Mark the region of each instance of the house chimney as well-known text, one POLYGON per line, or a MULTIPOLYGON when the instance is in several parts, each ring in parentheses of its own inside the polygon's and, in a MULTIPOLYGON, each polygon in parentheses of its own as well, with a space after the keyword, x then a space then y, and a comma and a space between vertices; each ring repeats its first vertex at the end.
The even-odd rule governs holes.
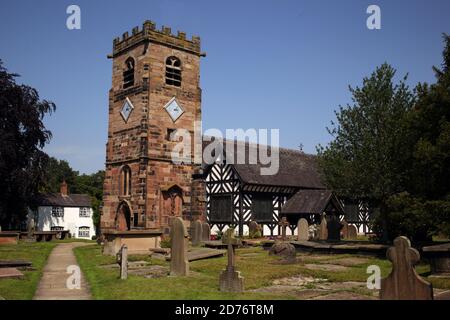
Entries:
POLYGON ((68 194, 68 188, 67 184, 64 179, 60 186, 60 192, 62 196, 67 196, 68 194))

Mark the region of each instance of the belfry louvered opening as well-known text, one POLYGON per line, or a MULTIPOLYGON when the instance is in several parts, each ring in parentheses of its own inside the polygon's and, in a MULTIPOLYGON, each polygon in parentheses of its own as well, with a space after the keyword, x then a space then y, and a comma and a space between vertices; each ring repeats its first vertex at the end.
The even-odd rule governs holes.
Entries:
POLYGON ((180 87, 182 79, 181 74, 181 61, 177 58, 173 56, 166 58, 166 71, 165 75, 166 79, 166 84, 175 86, 180 87))

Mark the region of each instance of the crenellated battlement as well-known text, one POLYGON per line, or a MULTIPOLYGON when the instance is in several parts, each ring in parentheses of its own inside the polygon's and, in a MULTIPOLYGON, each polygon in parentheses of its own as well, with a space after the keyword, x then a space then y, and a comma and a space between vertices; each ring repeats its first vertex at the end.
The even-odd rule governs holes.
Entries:
POLYGON ((174 48, 190 52, 200 56, 202 55, 200 45, 200 37, 192 35, 191 40, 186 39, 186 33, 178 30, 177 35, 172 34, 172 31, 170 27, 162 26, 160 30, 157 30, 154 22, 148 20, 143 23, 142 29, 136 26, 131 30, 131 35, 127 32, 123 33, 122 38, 118 37, 113 40, 113 56, 118 55, 125 50, 142 42, 146 41, 163 44, 174 48))

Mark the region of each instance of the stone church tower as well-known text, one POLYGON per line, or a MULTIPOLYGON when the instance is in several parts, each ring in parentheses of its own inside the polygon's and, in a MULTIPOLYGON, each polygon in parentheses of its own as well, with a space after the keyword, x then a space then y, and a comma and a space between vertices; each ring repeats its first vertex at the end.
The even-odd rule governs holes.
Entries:
POLYGON ((109 119, 103 206, 101 221, 102 232, 113 231, 160 229, 167 233, 171 216, 179 216, 186 220, 192 220, 194 215, 202 215, 202 210, 195 203, 200 198, 191 194, 192 188, 199 189, 192 177, 200 168, 193 164, 176 164, 172 161, 171 152, 176 142, 171 134, 177 129, 185 129, 190 132, 192 143, 194 139, 194 123, 200 124, 201 117, 200 59, 202 55, 200 48, 200 38, 195 36, 189 41, 183 31, 173 35, 170 28, 164 27, 158 31, 152 21, 146 21, 141 30, 137 27, 133 29, 131 35, 127 32, 120 38, 114 38, 112 58, 113 65, 112 84, 109 94, 109 119))

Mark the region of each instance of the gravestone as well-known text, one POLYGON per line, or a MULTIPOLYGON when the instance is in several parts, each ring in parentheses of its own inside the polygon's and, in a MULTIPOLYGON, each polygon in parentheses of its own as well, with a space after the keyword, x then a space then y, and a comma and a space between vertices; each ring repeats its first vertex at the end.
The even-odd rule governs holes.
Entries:
POLYGON ((219 283, 220 291, 227 292, 243 292, 244 288, 244 278, 241 276, 239 271, 236 271, 235 262, 235 246, 240 245, 240 240, 234 237, 234 229, 230 228, 226 232, 223 240, 227 245, 228 264, 225 270, 220 274, 219 283))
POLYGON ((249 237, 252 238, 258 238, 262 236, 261 231, 261 226, 255 221, 253 220, 249 222, 249 237))
POLYGON ((348 228, 348 234, 347 239, 350 240, 356 240, 357 238, 357 229, 355 225, 349 225, 348 228))
POLYGON ((255 233, 257 230, 258 225, 256 221, 253 220, 249 222, 249 234, 255 233))
POLYGON ((188 234, 185 226, 181 218, 177 217, 173 219, 172 224, 170 238, 171 236, 171 255, 170 274, 178 276, 184 276, 188 275, 189 271, 189 265, 187 256, 188 240, 188 234))
POLYGON ((35 226, 35 222, 33 217, 30 217, 27 222, 27 238, 29 239, 33 237, 35 226))
POLYGON ((348 229, 349 225, 347 221, 346 220, 342 220, 342 227, 341 231, 342 239, 348 239, 348 229))
POLYGON ((116 256, 116 260, 119 265, 120 271, 120 279, 125 280, 127 279, 128 273, 128 249, 126 245, 122 245, 121 249, 119 251, 116 256))
POLYGON ((328 234, 327 221, 325 215, 323 215, 321 221, 320 225, 319 226, 319 240, 327 240, 328 238, 328 234))
POLYGON ((209 241, 210 241, 211 232, 209 224, 206 222, 205 221, 202 225, 202 242, 209 241))
POLYGON ((286 217, 282 217, 281 221, 279 223, 280 227, 281 225, 282 237, 282 241, 286 241, 286 229, 288 225, 289 227, 289 222, 288 222, 286 217))
POLYGON ((342 225, 337 215, 331 215, 328 222, 327 223, 327 231, 328 235, 327 240, 332 241, 340 241, 341 239, 340 234, 342 227, 342 225))
POLYGON ((405 237, 401 236, 394 239, 394 246, 389 248, 387 252, 387 258, 393 263, 392 271, 387 278, 381 280, 380 300, 433 300, 433 292, 432 285, 421 278, 416 272, 414 266, 420 261, 420 255, 418 251, 411 247, 410 241, 405 237))
POLYGON ((202 224, 200 220, 195 220, 192 225, 191 230, 191 238, 192 246, 198 246, 201 244, 202 236, 202 224))
POLYGON ((426 258, 430 261, 431 268, 431 272, 433 275, 450 276, 450 243, 444 243, 444 244, 429 246, 423 248, 423 253, 426 258))
POLYGON ((272 246, 269 251, 269 255, 274 255, 278 256, 283 257, 286 262, 290 263, 294 263, 296 260, 296 250, 294 246, 291 243, 287 242, 280 241, 276 241, 272 246))
POLYGON ((297 225, 298 241, 305 241, 309 240, 309 226, 307 220, 303 218, 301 218, 300 220, 299 218, 297 225))

